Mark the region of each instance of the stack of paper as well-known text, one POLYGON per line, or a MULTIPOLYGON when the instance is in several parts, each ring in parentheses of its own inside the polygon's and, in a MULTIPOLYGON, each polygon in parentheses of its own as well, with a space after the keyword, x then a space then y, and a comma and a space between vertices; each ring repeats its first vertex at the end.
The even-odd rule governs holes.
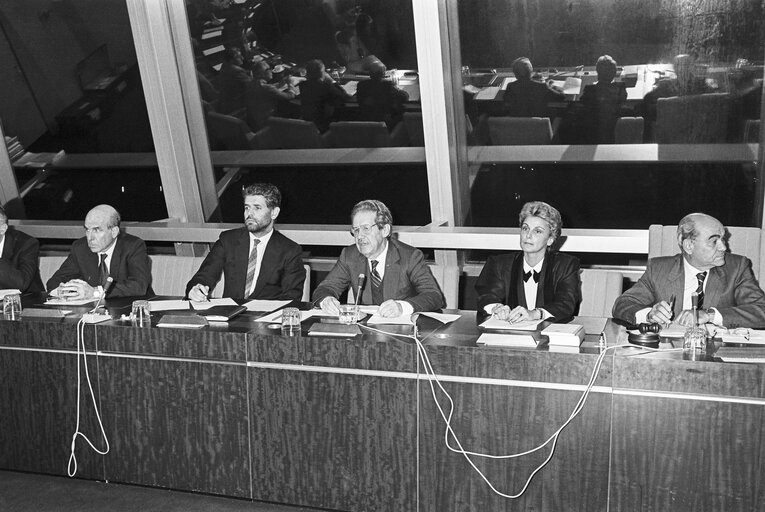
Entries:
POLYGON ((500 320, 493 316, 491 316, 478 326, 487 330, 512 330, 533 331, 537 330, 540 320, 529 320, 512 323, 505 320, 500 320))
POLYGON ((540 332, 549 338, 549 345, 579 346, 583 342, 585 335, 585 330, 583 325, 575 324, 552 324, 540 332))
POLYGON ((531 334, 505 334, 483 333, 476 342, 478 345, 493 346, 499 346, 521 348, 537 348, 537 341, 531 334))

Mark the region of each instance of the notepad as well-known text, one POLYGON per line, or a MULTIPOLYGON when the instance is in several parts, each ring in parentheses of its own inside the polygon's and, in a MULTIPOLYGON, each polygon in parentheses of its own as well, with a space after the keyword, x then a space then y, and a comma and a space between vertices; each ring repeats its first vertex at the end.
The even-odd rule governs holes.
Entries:
POLYGON ((203 316, 209 321, 216 322, 226 322, 248 310, 245 306, 236 305, 236 304, 234 305, 219 305, 211 307, 200 313, 203 316))

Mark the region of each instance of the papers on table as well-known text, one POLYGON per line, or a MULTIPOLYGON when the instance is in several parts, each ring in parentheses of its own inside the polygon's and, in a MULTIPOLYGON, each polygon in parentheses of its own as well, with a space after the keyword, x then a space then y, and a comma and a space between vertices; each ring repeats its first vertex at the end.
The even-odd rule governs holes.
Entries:
POLYGON ((207 301, 191 301, 192 308, 196 311, 204 311, 214 306, 236 306, 237 304, 233 299, 229 298, 212 298, 207 301))
POLYGON ((500 86, 490 86, 482 89, 475 95, 474 100, 495 100, 500 90, 500 86))
POLYGON ((149 300, 150 307, 150 311, 155 312, 167 311, 182 310, 188 310, 190 307, 190 302, 187 300, 149 300))
POLYGON ((532 331, 536 330, 541 320, 530 320, 513 323, 510 323, 504 320, 500 320, 493 316, 491 316, 481 324, 478 326, 485 329, 492 330, 515 330, 532 331))
POLYGON ((765 331, 745 328, 738 328, 726 333, 722 334, 721 338, 724 343, 746 344, 753 345, 765 345, 765 331))
MULTIPOLYGON (((259 318, 255 320, 256 322, 273 323, 281 323, 282 310, 278 310, 266 315, 259 318)), ((300 311, 301 317, 301 322, 313 316, 334 316, 332 315, 326 314, 318 310, 310 310, 308 311, 300 311)))
POLYGON ((84 305, 96 302, 97 299, 72 299, 50 298, 43 303, 46 305, 53 305, 57 306, 66 305, 73 306, 80 305, 84 305))
POLYGON ((662 328, 659 334, 662 337, 680 338, 684 337, 687 327, 676 323, 672 323, 667 327, 662 328))
POLYGON ((563 90, 564 94, 569 95, 576 95, 580 94, 582 87, 582 79, 577 77, 567 77, 563 85, 563 90))
POLYGON ((435 319, 439 321, 443 324, 447 324, 457 320, 461 317, 461 315, 455 314, 447 314, 431 312, 423 312, 419 315, 435 319))
POLYGON ((348 95, 353 96, 356 94, 358 83, 358 81, 352 80, 341 85, 341 86, 345 91, 348 95))
POLYGON ((483 333, 476 342, 478 345, 493 346, 499 346, 521 348, 537 348, 537 341, 531 334, 509 334, 483 333))
POLYGON ((380 325, 413 325, 411 314, 406 314, 395 317, 385 318, 387 317, 382 317, 379 313, 375 313, 367 320, 367 324, 380 325))
POLYGON ((244 304, 248 311, 267 312, 271 312, 284 306, 292 301, 287 300, 259 300, 255 299, 248 302, 244 304))

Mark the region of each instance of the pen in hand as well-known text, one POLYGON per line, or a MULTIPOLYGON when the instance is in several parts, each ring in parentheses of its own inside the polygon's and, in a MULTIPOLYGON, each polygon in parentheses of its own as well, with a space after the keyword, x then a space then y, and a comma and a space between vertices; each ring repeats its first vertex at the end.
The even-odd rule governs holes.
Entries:
POLYGON ((674 318, 674 307, 676 298, 675 295, 672 295, 669 302, 670 313, 669 317, 670 321, 666 326, 668 329, 671 323, 671 322, 674 318))

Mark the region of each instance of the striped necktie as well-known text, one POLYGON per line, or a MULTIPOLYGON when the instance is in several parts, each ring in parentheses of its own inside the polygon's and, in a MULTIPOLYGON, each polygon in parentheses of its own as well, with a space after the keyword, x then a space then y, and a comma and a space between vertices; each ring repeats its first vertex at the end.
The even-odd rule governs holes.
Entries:
POLYGON ((372 260, 371 263, 372 296, 374 305, 380 305, 383 301, 382 278, 377 270, 378 260, 372 260))
POLYGON ((249 256, 244 295, 245 298, 249 297, 251 288, 255 278, 255 274, 257 262, 257 247, 260 242, 261 241, 255 237, 253 246, 249 256))
POLYGON ((703 287, 704 283, 707 273, 706 271, 696 274, 698 285, 696 292, 698 295, 698 309, 703 309, 704 292, 703 287))
POLYGON ((109 271, 106 264, 107 253, 102 253, 98 256, 100 256, 99 270, 99 284, 105 288, 107 280, 109 276, 109 271))

